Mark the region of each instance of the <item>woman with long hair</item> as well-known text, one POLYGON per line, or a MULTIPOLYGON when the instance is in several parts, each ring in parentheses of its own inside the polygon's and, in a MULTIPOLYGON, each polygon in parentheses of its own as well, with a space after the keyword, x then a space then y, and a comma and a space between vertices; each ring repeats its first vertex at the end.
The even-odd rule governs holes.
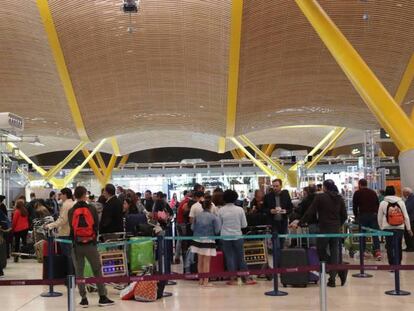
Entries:
MULTIPOLYGON (((212 199, 209 195, 205 197, 203 204, 202 202, 203 211, 197 215, 194 219, 192 226, 193 231, 195 236, 210 236, 217 235, 220 231, 221 226, 219 218, 211 212, 212 203, 212 199)), ((208 273, 210 269, 210 265, 211 257, 216 255, 216 245, 214 240, 194 240, 191 246, 191 251, 198 254, 198 273, 208 273)), ((208 278, 201 278, 198 283, 203 286, 210 286, 208 278)))
MULTIPOLYGON (((29 214, 27 208, 22 200, 18 200, 16 203, 15 208, 12 219, 12 229, 14 237, 14 251, 19 254, 20 250, 20 239, 23 245, 26 245, 28 231, 29 229, 29 214)), ((14 262, 18 262, 18 256, 14 256, 14 262)))

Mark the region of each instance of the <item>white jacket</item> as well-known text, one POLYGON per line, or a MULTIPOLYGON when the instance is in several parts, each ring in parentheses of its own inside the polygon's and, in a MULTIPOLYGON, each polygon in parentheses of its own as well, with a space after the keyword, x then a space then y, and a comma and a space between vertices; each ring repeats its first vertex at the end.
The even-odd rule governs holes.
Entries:
POLYGON ((57 220, 54 222, 48 225, 48 228, 58 228, 58 236, 69 236, 70 234, 70 227, 68 217, 68 213, 75 203, 72 199, 67 199, 63 204, 60 210, 59 216, 57 220))
POLYGON ((380 204, 377 217, 378 217, 378 223, 381 230, 388 229, 397 229, 404 230, 404 226, 407 230, 411 230, 409 215, 408 215, 404 201, 399 197, 395 196, 386 196, 382 202, 380 204), (399 226, 393 226, 387 223, 387 208, 389 203, 398 203, 402 211, 404 216, 405 226, 403 224, 399 226))

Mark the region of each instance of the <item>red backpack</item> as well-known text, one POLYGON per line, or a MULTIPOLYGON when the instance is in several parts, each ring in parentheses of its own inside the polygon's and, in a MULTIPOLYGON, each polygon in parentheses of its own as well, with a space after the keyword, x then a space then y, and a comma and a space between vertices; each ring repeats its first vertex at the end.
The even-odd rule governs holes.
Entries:
POLYGON ((95 223, 94 218, 89 208, 85 206, 86 207, 79 207, 75 209, 73 214, 72 221, 73 232, 74 238, 74 242, 82 244, 86 244, 92 242, 96 240, 96 234, 94 228, 95 223))
POLYGON ((403 224, 404 224, 404 215, 401 209, 401 208, 397 202, 393 203, 388 203, 386 216, 388 224, 392 226, 399 226, 403 224))

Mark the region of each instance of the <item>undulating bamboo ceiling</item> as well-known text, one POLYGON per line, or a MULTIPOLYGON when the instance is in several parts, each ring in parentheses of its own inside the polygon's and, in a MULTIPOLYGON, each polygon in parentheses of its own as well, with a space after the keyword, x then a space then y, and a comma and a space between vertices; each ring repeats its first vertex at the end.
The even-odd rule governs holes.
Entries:
MULTIPOLYGON (((231 0, 141 0, 141 11, 131 17, 133 32, 128 33, 129 17, 120 10, 121 0, 48 0, 72 83, 88 136, 93 141, 117 135, 122 153, 157 147, 178 146, 218 150, 218 137, 225 136, 231 29, 231 0)), ((327 125, 354 128, 339 142, 339 146, 363 140, 362 130, 378 128, 377 122, 314 31, 293 0, 244 0, 242 24, 236 126, 235 135, 246 134, 256 143, 287 143, 303 145, 313 145, 328 132, 329 128, 313 129, 305 128, 292 130, 276 128, 291 125, 327 125)), ((0 110, 12 112, 24 117, 26 122, 25 134, 39 136, 47 145, 42 148, 24 144, 21 148, 32 154, 50 151, 71 149, 79 139, 74 125, 48 40, 35 0, 21 1, 3 0, 0 9, 0 110)), ((377 75, 391 94, 395 94, 408 61, 414 50, 414 0, 383 0, 371 1, 349 0, 320 0, 319 2, 377 75)), ((412 85, 402 105, 408 112, 414 101, 414 88, 412 85)), ((226 145, 227 150, 234 148, 230 143, 226 145)))

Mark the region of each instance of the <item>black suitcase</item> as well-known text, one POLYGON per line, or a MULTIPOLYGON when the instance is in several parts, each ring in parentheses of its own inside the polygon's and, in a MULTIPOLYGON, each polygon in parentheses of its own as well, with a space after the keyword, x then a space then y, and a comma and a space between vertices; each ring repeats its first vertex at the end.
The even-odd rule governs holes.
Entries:
MULTIPOLYGON (((62 255, 55 255, 53 258, 53 279, 62 279, 66 278, 68 268, 67 257, 62 255)), ((43 256, 43 279, 48 279, 48 261, 49 257, 45 256, 44 258, 43 256)))
MULTIPOLYGON (((302 248, 293 248, 289 249, 281 249, 280 268, 291 268, 300 266, 304 266, 308 265, 308 261, 307 254, 306 250, 302 248)), ((299 287, 306 287, 309 282, 309 272, 298 272, 296 273, 289 273, 281 274, 281 277, 280 277, 282 285, 285 287, 289 285, 299 287)))

